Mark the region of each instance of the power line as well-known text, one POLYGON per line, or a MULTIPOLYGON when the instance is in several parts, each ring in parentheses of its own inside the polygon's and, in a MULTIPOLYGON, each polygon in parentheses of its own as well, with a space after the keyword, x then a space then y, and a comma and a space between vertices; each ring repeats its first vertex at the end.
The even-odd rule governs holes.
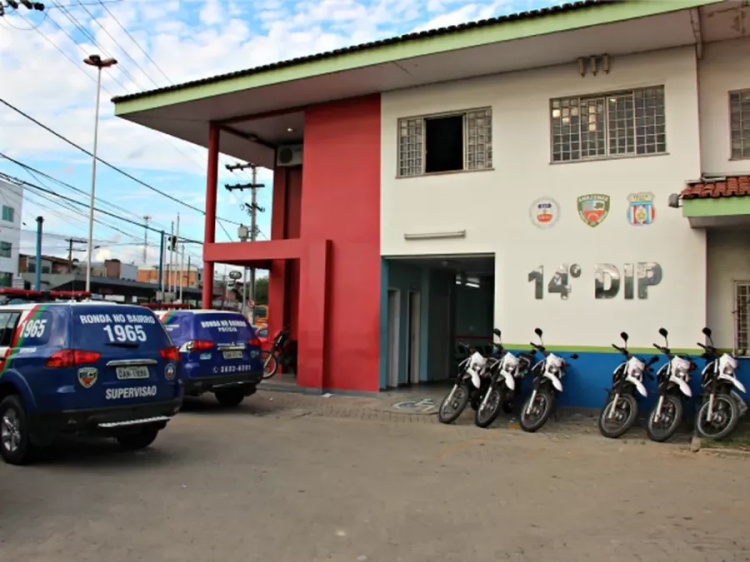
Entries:
MULTIPOLYGON (((32 172, 40 175, 60 185, 70 189, 83 195, 87 196, 90 194, 83 190, 50 175, 34 167, 15 159, 0 151, 0 157, 4 158, 9 161, 19 166, 29 172, 32 172)), ((108 201, 103 201, 101 197, 97 197, 96 200, 111 207, 112 208, 137 218, 141 218, 140 216, 122 207, 108 201)), ((42 183, 38 178, 35 178, 42 183)))
MULTIPOLYGON (((158 189, 135 177, 127 172, 97 156, 97 161, 125 176, 139 184, 179 204, 197 212, 205 216, 206 212, 201 209, 183 201, 178 198, 158 189)), ((90 151, 86 149, 57 132, 21 110, 8 102, 4 99, 0 97, 0 102, 21 115, 65 142, 92 157, 94 156, 90 151)), ((238 222, 216 216, 216 220, 222 220, 230 224, 241 225, 238 222)))
POLYGON ((147 52, 143 49, 139 43, 125 27, 121 23, 118 18, 114 15, 104 3, 100 0, 101 5, 104 9, 112 18, 115 22, 125 33, 138 48, 146 57, 159 71, 171 84, 172 82, 171 80, 163 70, 147 52))
MULTIPOLYGON (((0 172, 0 176, 3 176, 10 180, 12 180, 30 188, 62 199, 79 206, 89 208, 88 204, 76 200, 50 189, 45 188, 21 179, 0 172)), ((139 227, 144 228, 143 223, 137 222, 100 208, 94 207, 95 211, 112 217, 122 221, 139 227)), ((202 244, 201 241, 189 239, 181 236, 180 239, 185 242, 202 244)), ((161 234, 162 230, 150 227, 151 226, 144 226, 150 230, 161 234)), ((136 240, 140 240, 140 237, 132 234, 122 232, 132 237, 136 240)))

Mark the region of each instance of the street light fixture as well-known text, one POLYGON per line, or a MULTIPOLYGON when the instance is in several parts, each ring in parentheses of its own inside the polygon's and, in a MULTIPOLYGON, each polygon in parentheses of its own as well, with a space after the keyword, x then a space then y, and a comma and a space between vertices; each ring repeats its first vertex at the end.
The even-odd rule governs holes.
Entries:
POLYGON ((92 171, 90 200, 89 221, 89 233, 87 251, 86 285, 84 290, 90 291, 91 267, 93 244, 94 213, 97 157, 99 115, 101 84, 101 77, 102 69, 111 67, 117 64, 117 60, 113 58, 102 59, 99 54, 93 54, 82 61, 86 64, 97 68, 97 82, 96 105, 93 150, 92 155, 92 171))

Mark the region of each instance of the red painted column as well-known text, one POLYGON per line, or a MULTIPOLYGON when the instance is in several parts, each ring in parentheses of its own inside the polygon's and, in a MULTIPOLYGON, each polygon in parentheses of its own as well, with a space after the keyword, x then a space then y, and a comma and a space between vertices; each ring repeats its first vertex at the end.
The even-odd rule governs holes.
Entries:
MULTIPOLYGON (((218 176, 220 131, 218 124, 210 123, 209 128, 207 178, 206 207, 204 238, 204 243, 215 243, 215 238, 217 193, 218 176)), ((204 256, 203 271, 202 308, 207 309, 212 308, 213 298, 214 272, 214 261, 206 261, 204 256)))

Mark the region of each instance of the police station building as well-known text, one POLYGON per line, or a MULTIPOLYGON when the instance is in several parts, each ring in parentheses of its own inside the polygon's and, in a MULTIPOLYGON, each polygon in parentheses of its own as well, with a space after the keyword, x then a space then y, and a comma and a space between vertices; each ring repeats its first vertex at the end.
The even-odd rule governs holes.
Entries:
MULTIPOLYGON (((651 354, 661 326, 669 330, 671 347, 695 353, 705 324, 713 329, 717 345, 750 356, 748 321, 750 280, 750 9, 743 1, 653 0, 620 2, 588 1, 395 38, 114 99, 118 116, 208 148, 205 243, 205 303, 210 303, 215 262, 270 268, 270 331, 289 323, 299 347, 298 385, 315 390, 370 391, 449 378, 457 340, 486 342, 493 326, 501 328, 506 345, 525 349, 539 326, 550 349, 581 354, 568 376, 562 403, 599 407, 619 356, 609 347, 626 330, 633 350, 651 354), (215 243, 218 152, 274 169, 271 241, 215 243)), ((741 376, 747 385, 750 363, 741 362, 741 376)))

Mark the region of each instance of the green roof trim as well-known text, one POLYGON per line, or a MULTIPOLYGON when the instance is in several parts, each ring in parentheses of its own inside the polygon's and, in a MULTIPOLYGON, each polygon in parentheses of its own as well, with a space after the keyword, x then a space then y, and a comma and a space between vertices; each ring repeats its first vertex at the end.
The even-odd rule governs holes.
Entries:
POLYGON ((114 97, 115 115, 120 116, 251 89, 412 58, 536 36, 645 17, 712 4, 721 0, 586 0, 573 3, 428 31, 411 34, 334 51, 290 60, 144 92, 114 97))
POLYGON ((712 217, 719 217, 745 215, 750 215, 750 197, 745 196, 743 197, 730 197, 687 199, 683 199, 683 216, 687 218, 712 217))

